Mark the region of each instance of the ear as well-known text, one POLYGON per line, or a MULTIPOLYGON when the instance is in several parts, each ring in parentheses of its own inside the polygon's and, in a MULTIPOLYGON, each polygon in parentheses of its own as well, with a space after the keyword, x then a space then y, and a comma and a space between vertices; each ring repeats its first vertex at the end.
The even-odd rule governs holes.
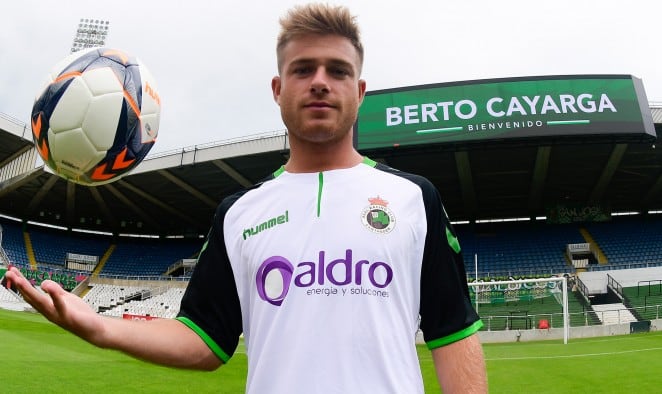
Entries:
POLYGON ((274 76, 272 79, 271 85, 273 97, 276 103, 280 104, 279 101, 280 94, 281 90, 281 80, 279 76, 274 76))
POLYGON ((359 106, 361 105, 365 96, 366 90, 366 81, 362 79, 359 79, 358 83, 359 99, 359 106))

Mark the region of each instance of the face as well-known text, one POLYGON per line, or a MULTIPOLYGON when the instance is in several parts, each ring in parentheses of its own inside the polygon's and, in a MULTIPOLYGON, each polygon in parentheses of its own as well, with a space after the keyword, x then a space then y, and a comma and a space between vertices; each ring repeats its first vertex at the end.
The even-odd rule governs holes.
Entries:
POLYGON ((272 89, 275 101, 279 104, 282 118, 287 128, 291 138, 314 143, 326 143, 340 140, 348 136, 356 120, 358 110, 365 93, 365 81, 359 79, 360 66, 358 53, 348 39, 333 35, 309 35, 294 38, 281 49, 280 75, 272 79, 272 89))

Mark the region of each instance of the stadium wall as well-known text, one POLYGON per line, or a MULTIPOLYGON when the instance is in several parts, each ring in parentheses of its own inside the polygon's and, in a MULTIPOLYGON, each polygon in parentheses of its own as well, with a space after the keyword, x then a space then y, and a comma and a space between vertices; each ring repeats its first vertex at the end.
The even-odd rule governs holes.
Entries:
POLYGON ((92 277, 88 286, 93 286, 96 284, 102 284, 118 286, 152 287, 159 287, 166 286, 171 287, 186 288, 188 284, 188 281, 184 281, 173 279, 172 281, 165 278, 162 280, 145 280, 137 279, 115 278, 100 276, 92 277))
MULTIPOLYGON (((478 334, 482 343, 493 343, 556 340, 563 340, 563 328, 553 328, 549 329, 512 330, 498 331, 480 331, 478 334)), ((592 326, 574 327, 570 327, 569 342, 573 339, 599 337, 631 334, 631 327, 630 323, 624 323, 622 324, 596 325, 592 326)), ((662 330, 662 319, 651 320, 650 331, 657 331, 662 330)))

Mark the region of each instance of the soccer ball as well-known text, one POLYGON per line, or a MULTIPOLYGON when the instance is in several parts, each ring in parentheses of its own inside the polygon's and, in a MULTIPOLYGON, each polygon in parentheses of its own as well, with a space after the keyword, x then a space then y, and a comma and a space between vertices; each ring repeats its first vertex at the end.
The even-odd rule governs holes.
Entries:
POLYGON ((96 47, 75 52, 57 63, 48 76, 45 84, 36 98, 32 109, 31 122, 33 138, 36 148, 44 162, 57 174, 66 179, 82 185, 95 186, 115 181, 127 174, 141 162, 155 143, 158 133, 161 103, 154 80, 150 72, 140 60, 116 49, 96 47))

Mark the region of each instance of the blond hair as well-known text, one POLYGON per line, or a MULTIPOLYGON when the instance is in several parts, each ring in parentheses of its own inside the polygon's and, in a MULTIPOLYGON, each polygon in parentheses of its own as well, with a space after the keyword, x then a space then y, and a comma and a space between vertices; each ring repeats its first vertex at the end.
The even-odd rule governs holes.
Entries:
POLYGON ((345 6, 331 6, 327 4, 313 3, 301 6, 296 6, 288 11, 286 15, 280 19, 281 30, 278 37, 277 44, 277 53, 278 69, 280 70, 282 65, 281 52, 285 45, 297 36, 314 34, 321 35, 337 35, 348 39, 357 51, 359 58, 359 72, 362 67, 364 54, 364 50, 360 38, 360 33, 358 25, 355 18, 345 6))

